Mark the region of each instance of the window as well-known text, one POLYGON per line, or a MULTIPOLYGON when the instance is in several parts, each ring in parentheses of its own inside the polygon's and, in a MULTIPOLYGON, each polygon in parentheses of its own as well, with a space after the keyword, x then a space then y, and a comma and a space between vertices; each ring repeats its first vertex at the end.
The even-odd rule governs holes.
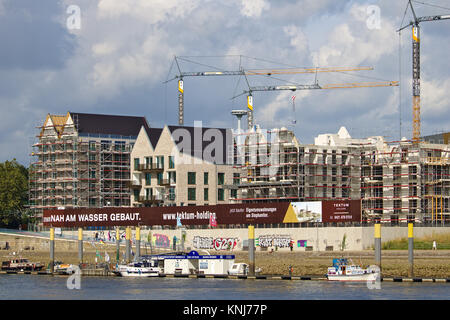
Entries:
POLYGON ((157 184, 160 185, 163 183, 163 173, 161 172, 159 173, 157 173, 157 184))
POLYGON ((171 184, 175 184, 176 182, 176 172, 174 171, 170 171, 172 172, 168 172, 168 177, 170 185, 171 184))
POLYGON ((224 184, 225 174, 223 173, 218 173, 218 185, 222 185, 224 184))
POLYGON ((225 196, 224 193, 224 189, 218 189, 218 201, 224 201, 225 196))
POLYGON ((175 156, 169 156, 169 169, 173 169, 175 168, 174 157, 175 156))
POLYGON ((208 172, 204 172, 204 185, 208 185, 208 172))
POLYGON ((139 192, 141 192, 137 189, 134 189, 134 195, 135 201, 138 201, 139 199, 139 192))
POLYGON ((146 200, 151 200, 153 193, 153 192, 152 188, 148 188, 144 190, 146 190, 146 200))
POLYGON ((157 159, 157 168, 160 169, 164 169, 164 156, 159 156, 155 159, 157 159))
POLYGON ((151 185, 151 173, 145 173, 145 177, 146 185, 151 185))
POLYGON ((134 158, 134 170, 139 170, 139 158, 134 158))
POLYGON ((194 172, 188 172, 188 184, 192 184, 195 185, 196 183, 196 173, 194 172))
POLYGON ((233 185, 239 185, 240 183, 240 174, 238 173, 233 173, 233 185))
POLYGON ((204 188, 204 201, 209 201, 209 190, 208 188, 204 188))
POLYGON ((195 201, 196 199, 196 188, 188 188, 188 200, 192 200, 195 201))
POLYGON ((145 160, 146 168, 150 169, 151 167, 152 169, 152 157, 145 157, 145 160))
POLYGON ((237 197, 237 191, 239 190, 235 189, 231 189, 231 198, 236 199, 237 197))
POLYGON ((169 200, 171 201, 175 201, 176 195, 175 191, 175 187, 170 187, 169 190, 169 200))
POLYGON ((96 150, 95 142, 91 141, 90 143, 89 141, 89 150, 94 151, 96 150))

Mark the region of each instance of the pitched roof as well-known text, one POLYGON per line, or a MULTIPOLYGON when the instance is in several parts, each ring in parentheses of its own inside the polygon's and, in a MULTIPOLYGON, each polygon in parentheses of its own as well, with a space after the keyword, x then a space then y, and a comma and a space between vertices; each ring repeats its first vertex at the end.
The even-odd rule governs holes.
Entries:
POLYGON ((139 133, 141 127, 149 128, 146 117, 113 115, 98 114, 78 113, 70 112, 70 114, 79 134, 102 134, 126 136, 132 136, 136 137, 139 133))
MULTIPOLYGON (((182 150, 186 153, 190 153, 191 156, 195 157, 200 150, 195 150, 195 139, 199 138, 202 142, 202 147, 201 154, 203 159, 205 148, 212 143, 217 142, 215 137, 211 140, 205 140, 204 136, 207 131, 211 129, 219 131, 221 135, 222 139, 222 155, 221 159, 217 159, 219 164, 227 163, 228 150, 230 150, 229 146, 233 144, 231 129, 217 128, 208 128, 202 127, 200 128, 184 126, 167 126, 172 136, 177 129, 183 129, 188 131, 190 136, 190 150, 182 150), (202 131, 201 137, 196 137, 195 133, 195 129, 201 129, 202 131)), ((179 148, 178 143, 182 141, 177 140, 173 139, 179 148)), ((214 154, 213 157, 217 157, 220 155, 214 154)))
POLYGON ((146 131, 148 137, 150 141, 153 148, 154 150, 160 138, 160 137, 163 130, 162 128, 150 128, 147 126, 148 127, 144 127, 146 131))

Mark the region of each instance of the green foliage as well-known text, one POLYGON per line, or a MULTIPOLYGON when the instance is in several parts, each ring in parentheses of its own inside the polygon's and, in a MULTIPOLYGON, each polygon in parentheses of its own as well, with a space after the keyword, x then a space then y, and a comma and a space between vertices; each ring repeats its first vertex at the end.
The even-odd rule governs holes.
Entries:
POLYGON ((6 161, 0 164, 0 227, 18 227, 18 225, 28 220, 28 215, 25 210, 25 206, 28 202, 28 170, 17 162, 15 158, 11 161, 6 161))
MULTIPOLYGON (((421 238, 414 238, 414 249, 419 250, 431 250, 433 242, 435 239, 437 243, 437 250, 450 250, 450 235, 446 234, 442 234, 438 235, 429 236, 421 238)), ((382 250, 408 250, 408 238, 403 238, 384 242, 382 245, 382 250)))

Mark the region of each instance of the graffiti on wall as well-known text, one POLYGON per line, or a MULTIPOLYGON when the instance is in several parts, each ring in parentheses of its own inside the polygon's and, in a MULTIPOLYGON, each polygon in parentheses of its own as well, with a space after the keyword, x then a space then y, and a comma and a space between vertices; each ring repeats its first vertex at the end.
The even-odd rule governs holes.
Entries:
POLYGON ((282 248, 285 247, 289 247, 289 246, 291 242, 291 236, 289 235, 263 235, 259 237, 258 242, 259 246, 263 248, 274 247, 282 248))
POLYGON ((300 247, 307 247, 307 240, 298 240, 297 242, 297 246, 300 247))
POLYGON ((170 248, 170 240, 168 237, 168 236, 161 234, 155 234, 153 235, 155 243, 155 247, 162 248, 170 248))
POLYGON ((238 238, 225 238, 219 237, 221 238, 205 237, 195 236, 193 239, 193 247, 199 249, 214 249, 218 251, 221 250, 231 250, 235 248, 236 247, 239 240, 238 238))

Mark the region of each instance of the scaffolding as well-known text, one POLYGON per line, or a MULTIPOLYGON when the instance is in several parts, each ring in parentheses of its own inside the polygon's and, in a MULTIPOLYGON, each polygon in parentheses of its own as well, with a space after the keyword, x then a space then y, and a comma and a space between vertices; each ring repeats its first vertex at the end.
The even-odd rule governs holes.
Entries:
POLYGON ((88 134, 80 136, 77 132, 77 117, 75 116, 72 123, 57 124, 38 126, 40 133, 36 136, 37 140, 32 147, 30 170, 30 188, 29 203, 37 218, 42 216, 43 209, 72 208, 87 208, 111 206, 130 206, 130 156, 133 138, 120 136, 107 137, 96 134, 92 135, 88 134))
POLYGON ((346 200, 362 200, 363 219, 371 220, 378 217, 388 218, 393 223, 412 217, 425 222, 445 221, 450 219, 449 201, 450 195, 450 158, 448 145, 433 145, 426 143, 417 144, 410 141, 400 141, 386 142, 380 137, 357 142, 350 140, 344 145, 303 145, 298 142, 292 131, 284 128, 266 131, 258 130, 235 134, 235 151, 234 168, 239 170, 239 174, 235 177, 236 183, 229 187, 239 189, 238 195, 234 200, 242 202, 346 200), (271 137, 275 132, 276 138, 271 137))

